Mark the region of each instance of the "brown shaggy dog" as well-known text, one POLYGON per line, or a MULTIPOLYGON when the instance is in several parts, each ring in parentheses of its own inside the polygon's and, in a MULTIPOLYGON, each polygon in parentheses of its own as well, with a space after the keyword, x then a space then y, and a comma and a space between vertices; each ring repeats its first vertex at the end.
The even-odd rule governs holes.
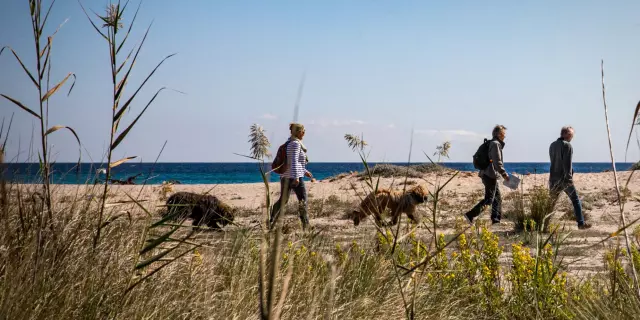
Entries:
POLYGON ((427 201, 428 193, 422 186, 419 185, 405 191, 406 192, 384 189, 378 189, 376 193, 370 193, 361 203, 358 210, 353 210, 353 217, 354 225, 358 226, 361 221, 369 215, 373 214, 376 224, 380 226, 385 226, 390 224, 382 221, 382 215, 388 207, 392 219, 390 225, 396 225, 403 211, 412 220, 418 224, 419 220, 415 213, 416 206, 427 201))
POLYGON ((219 200, 216 196, 199 194, 190 192, 177 192, 169 197, 166 202, 167 206, 167 210, 162 214, 165 218, 170 216, 172 220, 177 220, 181 221, 189 218, 193 219, 192 224, 196 226, 204 224, 213 229, 218 229, 234 221, 235 209, 219 200))

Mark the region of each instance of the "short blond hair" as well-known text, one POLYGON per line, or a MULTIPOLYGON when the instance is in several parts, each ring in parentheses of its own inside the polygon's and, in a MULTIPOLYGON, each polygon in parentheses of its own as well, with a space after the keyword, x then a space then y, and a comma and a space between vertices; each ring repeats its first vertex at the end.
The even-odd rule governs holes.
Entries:
POLYGON ((303 125, 299 123, 290 123, 289 128, 292 135, 296 135, 300 132, 305 131, 305 129, 303 125))
POLYGON ((508 129, 503 125, 497 125, 493 128, 492 135, 494 137, 495 137, 502 131, 504 131, 508 129))

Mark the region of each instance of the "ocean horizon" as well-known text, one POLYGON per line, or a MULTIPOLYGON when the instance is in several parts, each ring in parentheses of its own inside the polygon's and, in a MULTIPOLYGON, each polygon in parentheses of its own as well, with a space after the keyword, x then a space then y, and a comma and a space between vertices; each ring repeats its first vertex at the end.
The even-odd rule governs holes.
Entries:
MULTIPOLYGON (((259 164, 255 162, 178 162, 144 163, 124 163, 113 169, 112 179, 125 180, 129 177, 136 176, 134 180, 135 184, 160 184, 164 181, 177 181, 181 184, 233 184, 262 182, 259 170, 259 164)), ((77 163, 54 163, 52 167, 52 183, 59 184, 91 184, 95 182, 100 169, 106 167, 101 163, 81 163, 78 171, 77 163)), ((307 164, 307 169, 312 172, 315 178, 320 180, 343 173, 354 171, 364 171, 364 165, 360 162, 316 162, 307 164)), ((8 163, 7 168, 7 177, 9 181, 16 183, 39 183, 39 163, 8 163)), ((506 162, 505 169, 509 172, 522 174, 549 173, 549 162, 506 162)), ((573 164, 575 173, 591 173, 604 172, 612 169, 611 163, 603 162, 577 162, 573 164)), ((470 162, 443 162, 442 166, 461 171, 476 171, 470 162)), ((616 169, 620 171, 630 170, 633 162, 621 162, 616 164, 616 169)), ((277 174, 270 174, 270 181, 277 182, 279 178, 277 174)), ((384 163, 403 166, 408 163, 384 163)), ((412 162, 408 165, 422 164, 423 162, 412 162)), ((270 169, 270 163, 265 163, 265 168, 270 169)), ((382 163, 370 163, 371 166, 382 163)))

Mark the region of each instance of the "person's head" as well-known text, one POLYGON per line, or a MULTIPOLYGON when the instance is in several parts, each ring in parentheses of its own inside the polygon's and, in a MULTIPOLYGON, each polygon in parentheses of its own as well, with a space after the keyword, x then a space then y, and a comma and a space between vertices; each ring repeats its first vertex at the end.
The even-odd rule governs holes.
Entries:
POLYGON ((506 135, 506 131, 507 129, 505 126, 501 125, 496 125, 493 130, 492 133, 492 137, 495 138, 499 139, 500 141, 504 141, 506 135))
POLYGON ((566 141, 570 142, 573 138, 574 134, 574 129, 570 126, 563 126, 561 130, 561 138, 566 141))
POLYGON ((298 123, 291 123, 289 128, 292 136, 298 138, 298 139, 302 139, 305 133, 305 129, 303 125, 298 123))

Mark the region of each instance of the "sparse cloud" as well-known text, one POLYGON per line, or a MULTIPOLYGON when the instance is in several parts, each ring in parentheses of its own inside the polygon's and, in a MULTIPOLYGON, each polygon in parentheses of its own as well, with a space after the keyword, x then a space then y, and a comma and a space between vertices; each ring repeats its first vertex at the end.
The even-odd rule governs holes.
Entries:
POLYGON ((394 123, 391 123, 386 126, 386 127, 390 129, 394 129, 396 127, 394 123))
POLYGON ((465 139, 481 139, 485 137, 485 135, 471 131, 458 129, 448 130, 423 129, 422 129, 414 131, 416 132, 414 133, 428 136, 439 137, 444 138, 448 140, 465 139))
POLYGON ((332 120, 320 120, 318 121, 312 120, 307 123, 312 124, 318 125, 322 127, 340 127, 351 126, 362 125, 366 124, 366 122, 361 120, 339 120, 336 119, 332 120))
POLYGON ((339 120, 335 120, 333 121, 332 121, 331 125, 336 126, 340 126, 357 125, 361 125, 365 124, 365 122, 361 120, 349 120, 343 121, 339 120))
POLYGON ((277 118, 277 116, 272 114, 266 113, 261 116, 262 119, 272 120, 276 120, 277 118))

